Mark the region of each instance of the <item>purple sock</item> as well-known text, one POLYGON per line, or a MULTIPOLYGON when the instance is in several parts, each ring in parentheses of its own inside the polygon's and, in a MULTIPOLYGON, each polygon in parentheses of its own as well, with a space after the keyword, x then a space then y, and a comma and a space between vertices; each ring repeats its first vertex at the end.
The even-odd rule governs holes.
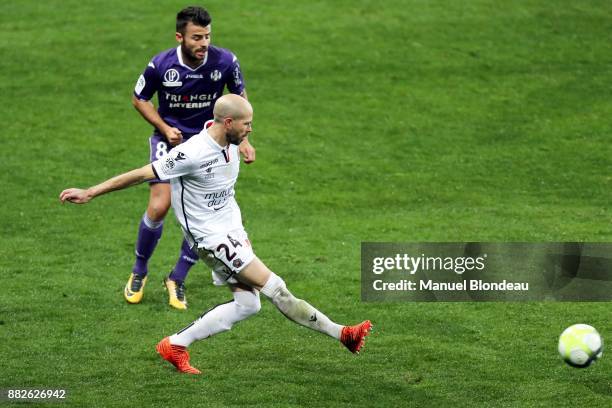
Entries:
POLYGON ((193 251, 191 249, 186 241, 187 240, 183 240, 180 252, 179 258, 174 268, 169 277, 171 280, 175 281, 184 282, 189 271, 192 266, 196 263, 199 258, 197 254, 193 251))
POLYGON ((154 229, 149 228, 142 219, 139 226, 138 236, 135 249, 136 259, 133 269, 133 273, 143 276, 146 276, 148 272, 147 262, 152 255, 159 240, 162 234, 163 228, 163 224, 154 229))

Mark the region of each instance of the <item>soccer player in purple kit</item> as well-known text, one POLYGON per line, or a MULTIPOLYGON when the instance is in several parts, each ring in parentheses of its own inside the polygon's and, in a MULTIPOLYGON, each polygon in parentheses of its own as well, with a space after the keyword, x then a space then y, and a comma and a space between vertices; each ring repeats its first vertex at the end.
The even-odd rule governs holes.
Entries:
MULTIPOLYGON (((135 108, 155 128, 150 140, 150 157, 151 163, 166 155, 170 149, 200 132, 207 121, 212 120, 215 101, 222 96, 225 87, 232 93, 247 97, 239 62, 231 51, 211 45, 211 18, 208 12, 200 7, 188 7, 177 13, 176 26, 176 36, 179 46, 162 52, 154 56, 137 82, 132 100, 135 108), (156 92, 158 97, 158 110, 150 101, 156 92)), ((162 234, 163 222, 170 206, 170 187, 167 181, 155 179, 150 181, 150 196, 147 209, 140 222, 136 247, 136 261, 124 291, 125 300, 132 304, 141 302, 148 273, 148 263, 162 234)), ((176 309, 187 309, 184 282, 190 268, 196 263, 198 256, 183 239, 177 264, 164 280, 169 296, 169 304, 176 309)), ((238 147, 246 164, 255 161, 255 150, 246 138, 238 147)))

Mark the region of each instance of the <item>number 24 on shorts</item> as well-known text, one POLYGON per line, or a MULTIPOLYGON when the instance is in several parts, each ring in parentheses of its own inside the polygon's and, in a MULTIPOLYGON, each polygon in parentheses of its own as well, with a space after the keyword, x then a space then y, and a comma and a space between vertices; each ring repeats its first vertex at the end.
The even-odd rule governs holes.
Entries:
POLYGON ((243 237, 243 244, 237 239, 228 234, 225 240, 216 247, 215 251, 218 257, 222 259, 225 258, 226 264, 230 264, 235 268, 240 268, 243 264, 243 258, 250 258, 249 255, 252 251, 251 245, 247 237, 243 237), (243 253, 241 257, 241 253, 243 253))

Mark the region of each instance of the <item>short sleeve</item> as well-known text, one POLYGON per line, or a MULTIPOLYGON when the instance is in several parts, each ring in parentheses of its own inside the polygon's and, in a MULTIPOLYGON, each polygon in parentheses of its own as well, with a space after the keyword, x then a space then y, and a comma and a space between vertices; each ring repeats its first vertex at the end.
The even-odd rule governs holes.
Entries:
POLYGON ((179 145, 168 152, 168 154, 157 160, 152 163, 156 176, 161 180, 166 180, 186 175, 193 172, 196 168, 192 157, 189 157, 189 153, 184 150, 184 145, 179 145))
POLYGON ((232 61, 230 65, 229 71, 230 75, 227 76, 228 79, 226 84, 228 89, 231 93, 240 95, 244 91, 245 87, 243 77, 238 59, 233 53, 232 55, 232 61))
POLYGON ((151 60, 143 72, 138 79, 134 90, 134 94, 138 99, 145 100, 150 100, 158 89, 160 82, 159 76, 157 72, 157 69, 151 60))

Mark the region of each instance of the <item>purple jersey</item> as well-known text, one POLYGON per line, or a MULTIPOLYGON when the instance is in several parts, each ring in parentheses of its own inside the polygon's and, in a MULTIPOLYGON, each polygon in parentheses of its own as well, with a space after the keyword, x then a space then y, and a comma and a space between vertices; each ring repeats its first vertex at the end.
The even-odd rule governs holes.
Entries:
POLYGON ((158 111, 161 117, 168 125, 178 128, 181 132, 193 134, 201 131, 205 122, 213 118, 213 107, 216 100, 223 95, 225 85, 231 93, 240 94, 244 91, 244 83, 238 60, 231 51, 210 45, 203 62, 199 67, 193 69, 183 63, 180 47, 170 49, 158 54, 151 60, 135 86, 134 95, 141 100, 150 100, 157 91, 158 97, 158 111))

